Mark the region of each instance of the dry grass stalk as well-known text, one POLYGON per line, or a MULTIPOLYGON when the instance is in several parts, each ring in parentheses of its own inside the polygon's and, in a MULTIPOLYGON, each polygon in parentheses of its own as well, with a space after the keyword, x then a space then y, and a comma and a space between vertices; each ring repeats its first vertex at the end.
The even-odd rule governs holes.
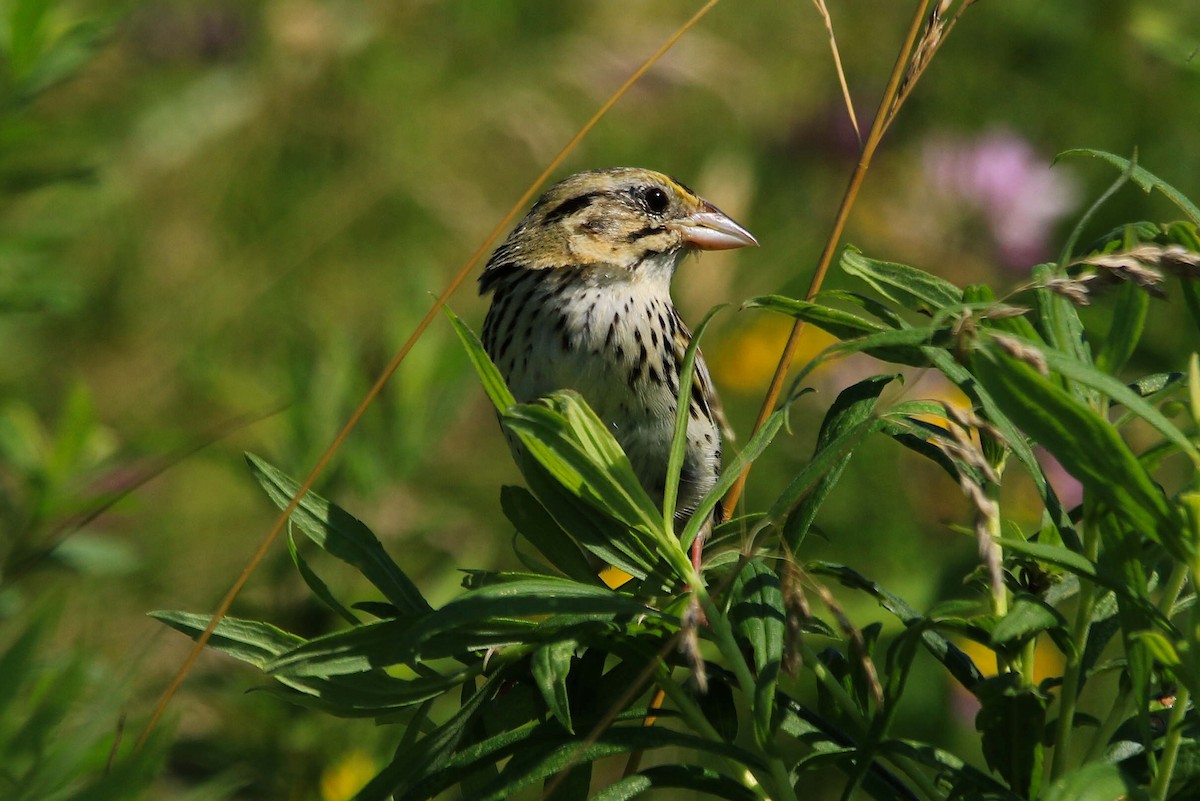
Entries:
POLYGON ((844 72, 830 14, 824 0, 812 0, 822 18, 829 36, 831 51, 843 96, 844 102, 860 148, 864 144, 848 86, 848 82, 844 72))

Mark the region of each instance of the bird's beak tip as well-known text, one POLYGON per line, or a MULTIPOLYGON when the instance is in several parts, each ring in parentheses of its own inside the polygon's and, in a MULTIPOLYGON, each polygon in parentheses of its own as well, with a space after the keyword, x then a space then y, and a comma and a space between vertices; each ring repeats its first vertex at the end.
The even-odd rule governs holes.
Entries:
POLYGON ((746 229, 707 201, 702 201, 701 210, 677 221, 673 226, 682 234, 685 243, 701 250, 724 250, 759 245, 757 239, 746 229))

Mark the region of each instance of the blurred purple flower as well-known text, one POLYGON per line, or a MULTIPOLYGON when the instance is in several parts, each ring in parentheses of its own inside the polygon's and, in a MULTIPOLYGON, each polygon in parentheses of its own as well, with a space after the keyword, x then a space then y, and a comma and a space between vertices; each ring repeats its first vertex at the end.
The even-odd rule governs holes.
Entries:
POLYGON ((1011 269, 1024 269, 1051 256, 1050 235, 1055 223, 1076 207, 1080 196, 1078 180, 1060 168, 1052 170, 1046 160, 1037 156, 1029 143, 1014 133, 995 130, 972 139, 940 137, 931 140, 924 146, 923 163, 925 172, 934 189, 949 200, 965 204, 983 215, 1002 262, 1011 269))
POLYGON ((1083 502, 1083 485, 1063 467, 1053 455, 1039 446, 1035 449, 1035 453, 1046 477, 1065 509, 1071 509, 1083 502))

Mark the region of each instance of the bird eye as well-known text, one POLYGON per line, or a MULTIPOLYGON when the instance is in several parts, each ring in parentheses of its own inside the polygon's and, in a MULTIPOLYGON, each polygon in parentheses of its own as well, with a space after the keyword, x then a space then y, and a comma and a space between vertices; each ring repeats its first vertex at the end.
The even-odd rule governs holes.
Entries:
POLYGON ((643 199, 648 209, 654 213, 660 213, 666 210, 669 205, 669 199, 665 191, 658 187, 649 187, 643 193, 643 199))

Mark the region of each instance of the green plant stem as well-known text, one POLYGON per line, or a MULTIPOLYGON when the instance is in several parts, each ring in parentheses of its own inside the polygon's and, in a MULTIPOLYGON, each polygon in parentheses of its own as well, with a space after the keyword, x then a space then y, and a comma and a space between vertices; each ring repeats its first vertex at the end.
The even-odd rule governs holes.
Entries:
MULTIPOLYGON (((1053 755, 1050 768, 1050 780, 1056 779, 1065 771, 1073 732, 1073 721, 1081 680, 1082 658, 1087 642, 1095 600, 1096 590, 1094 583, 1081 580, 1078 604, 1072 633, 1073 653, 1068 655, 1060 695, 1059 713, 1053 755)), ((1093 564, 1097 559, 1099 547, 1099 535, 1097 527, 1091 523, 1085 514, 1083 529, 1085 555, 1093 564)))
MULTIPOLYGON (((1190 700, 1190 691, 1186 685, 1180 684, 1170 716, 1162 754, 1150 795, 1151 801, 1163 801, 1166 797, 1170 785, 1183 737, 1182 725, 1190 700)), ((1184 640, 1194 647, 1197 635, 1200 630, 1200 604, 1193 603, 1189 612, 1187 625, 1184 631, 1184 640)), ((1200 558, 1193 556, 1189 572, 1193 578, 1200 574, 1200 558)), ((1189 521, 1195 538, 1198 520, 1194 515, 1189 515, 1189 521)), ((1171 579, 1175 578, 1174 570, 1171 579)))
POLYGON ((1165 615, 1169 617, 1187 580, 1189 571, 1184 561, 1174 561, 1171 573, 1166 581, 1158 606, 1159 610, 1165 615))
POLYGON ((1126 690, 1122 690, 1117 697, 1110 712, 1094 734, 1084 759, 1085 763, 1098 761, 1102 758, 1104 749, 1120 726, 1132 712, 1131 693, 1126 690))
POLYGON ((1150 796, 1151 801, 1164 801, 1167 795, 1183 737, 1182 726, 1191 695, 1186 687, 1181 686, 1177 692, 1175 703, 1171 710, 1165 742, 1156 777, 1151 789, 1150 796))

